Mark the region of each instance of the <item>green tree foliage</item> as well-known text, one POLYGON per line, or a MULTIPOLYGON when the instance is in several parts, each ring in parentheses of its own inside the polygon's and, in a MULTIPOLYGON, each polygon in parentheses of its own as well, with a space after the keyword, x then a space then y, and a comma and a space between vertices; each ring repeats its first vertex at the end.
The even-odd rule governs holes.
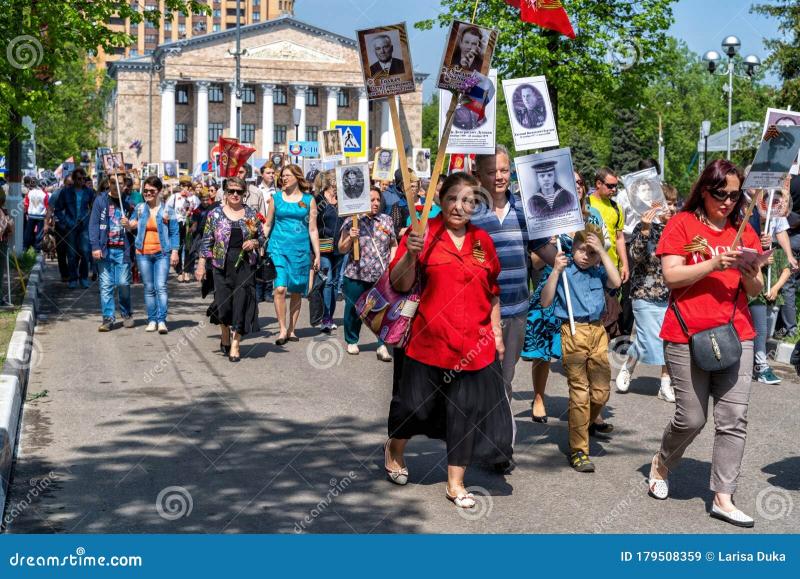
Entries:
POLYGON ((772 53, 764 64, 771 67, 779 73, 784 83, 780 92, 779 100, 782 107, 790 106, 795 110, 800 109, 800 4, 795 0, 779 0, 773 2, 754 5, 751 10, 756 13, 769 16, 778 20, 778 31, 781 37, 774 39, 766 39, 765 44, 772 53))

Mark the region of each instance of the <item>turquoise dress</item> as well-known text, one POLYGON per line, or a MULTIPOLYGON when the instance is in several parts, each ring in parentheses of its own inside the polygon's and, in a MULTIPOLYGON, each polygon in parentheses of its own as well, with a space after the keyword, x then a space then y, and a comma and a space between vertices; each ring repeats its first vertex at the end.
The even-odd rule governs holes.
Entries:
POLYGON ((294 203, 285 201, 282 192, 278 191, 271 197, 275 205, 273 223, 268 248, 277 271, 274 287, 286 287, 289 293, 299 293, 304 295, 307 291, 308 287, 312 253, 308 229, 308 223, 312 199, 312 195, 304 193, 301 201, 294 203))

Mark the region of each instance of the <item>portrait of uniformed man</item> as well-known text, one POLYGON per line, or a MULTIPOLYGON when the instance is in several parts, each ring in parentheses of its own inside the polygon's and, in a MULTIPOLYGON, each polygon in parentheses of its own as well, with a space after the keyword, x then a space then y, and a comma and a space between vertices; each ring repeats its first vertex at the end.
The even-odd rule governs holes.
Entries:
POLYGON ((378 61, 370 66, 370 73, 373 78, 378 78, 384 76, 396 75, 405 73, 405 66, 403 60, 393 57, 394 47, 391 39, 388 34, 380 34, 371 40, 374 54, 378 61))
POLYGON ((348 168, 350 169, 345 169, 342 175, 342 183, 345 195, 349 199, 356 199, 362 195, 364 184, 364 177, 361 170, 356 168, 348 168))
POLYGON ((532 166, 539 189, 533 194, 528 203, 529 215, 533 217, 546 217, 553 213, 570 209, 575 206, 575 197, 573 193, 560 186, 556 181, 556 171, 557 161, 543 161, 532 166))
POLYGON ((515 89, 514 98, 514 109, 516 120, 521 126, 529 129, 538 128, 544 125, 547 115, 542 95, 535 87, 529 84, 523 84, 515 89))
POLYGON ((393 156, 391 150, 383 149, 379 151, 377 159, 377 172, 390 172, 392 168, 392 164, 393 156))

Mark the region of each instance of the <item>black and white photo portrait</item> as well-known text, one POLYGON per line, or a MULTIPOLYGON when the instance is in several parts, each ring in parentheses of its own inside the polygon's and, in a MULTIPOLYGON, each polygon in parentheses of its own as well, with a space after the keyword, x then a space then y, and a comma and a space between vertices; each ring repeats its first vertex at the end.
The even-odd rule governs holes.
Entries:
POLYGON ((514 106, 514 115, 517 122, 522 126, 529 129, 542 127, 547 117, 547 114, 542 95, 535 87, 526 83, 520 85, 515 89, 513 98, 514 106))
POLYGON ((578 198, 575 183, 570 148, 564 148, 518 158, 514 160, 520 182, 520 189, 529 235, 535 238, 541 238, 584 229, 583 217, 578 198))
POLYGON ((559 146, 559 140, 546 80, 544 76, 502 80, 503 88, 505 96, 515 149, 519 150, 538 149, 559 146))
POLYGON ((437 88, 460 92, 465 91, 465 82, 472 74, 476 72, 486 76, 489 72, 492 56, 498 35, 496 30, 482 27, 466 22, 454 21, 451 26, 440 69, 437 88))
POLYGON ((382 149, 377 150, 374 158, 374 162, 372 178, 378 181, 393 181, 396 162, 396 151, 391 149, 382 149))
POLYGON ((337 129, 328 130, 320 131, 320 136, 319 141, 322 160, 344 160, 344 155, 341 137, 341 132, 337 129))
POLYGON ((372 99, 414 92, 415 86, 409 46, 405 23, 357 31, 362 67, 368 98, 372 99))
POLYGON ((412 165, 415 172, 420 178, 429 178, 431 175, 431 158, 430 149, 426 148, 414 148, 412 152, 413 165, 412 165))
POLYGON ((357 163, 337 166, 335 170, 337 186, 338 212, 340 216, 370 212, 370 194, 369 167, 368 163, 357 163))

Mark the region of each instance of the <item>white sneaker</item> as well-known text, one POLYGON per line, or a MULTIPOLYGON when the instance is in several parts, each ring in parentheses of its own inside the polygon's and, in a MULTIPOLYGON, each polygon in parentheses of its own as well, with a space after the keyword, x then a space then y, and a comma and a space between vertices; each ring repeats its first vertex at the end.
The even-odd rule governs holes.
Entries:
POLYGON ((358 355, 360 350, 357 344, 347 344, 347 353, 351 355, 358 355))
POLYGON ((732 511, 728 512, 717 506, 716 503, 712 503, 712 509, 710 513, 710 516, 729 523, 736 526, 750 528, 754 526, 754 519, 737 508, 734 508, 732 511))
POLYGON ((158 323, 158 330, 159 334, 166 334, 168 333, 168 329, 164 321, 158 323))
POLYGON ((387 347, 385 345, 381 345, 376 351, 377 357, 380 361, 387 362, 391 362, 392 358, 388 351, 387 347))
POLYGON ((148 332, 155 332, 157 329, 157 323, 154 321, 150 321, 147 326, 145 331, 148 332))
POLYGON ((618 392, 624 393, 628 391, 630 386, 631 376, 627 366, 623 366, 619 372, 616 378, 616 387, 618 392))
POLYGON ((671 385, 671 380, 669 376, 661 377, 661 382, 659 391, 657 397, 660 399, 670 403, 675 403, 676 400, 673 387, 671 385))

